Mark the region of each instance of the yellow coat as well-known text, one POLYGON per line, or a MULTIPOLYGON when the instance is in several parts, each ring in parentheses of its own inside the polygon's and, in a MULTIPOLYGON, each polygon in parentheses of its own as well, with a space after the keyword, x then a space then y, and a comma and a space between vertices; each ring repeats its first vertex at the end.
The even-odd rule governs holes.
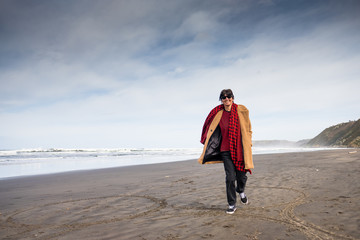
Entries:
MULTIPOLYGON (((216 150, 215 152, 211 148, 218 143, 219 134, 221 134, 218 127, 220 121, 224 110, 220 110, 215 116, 212 121, 208 130, 206 138, 204 145, 203 151, 198 161, 201 164, 218 163, 222 162, 218 156, 220 152, 216 150), (211 151, 211 157, 209 152, 211 151)), ((241 133, 243 150, 245 169, 252 169, 254 168, 252 156, 252 132, 248 109, 244 105, 239 105, 237 110, 239 118, 240 124, 241 133)))

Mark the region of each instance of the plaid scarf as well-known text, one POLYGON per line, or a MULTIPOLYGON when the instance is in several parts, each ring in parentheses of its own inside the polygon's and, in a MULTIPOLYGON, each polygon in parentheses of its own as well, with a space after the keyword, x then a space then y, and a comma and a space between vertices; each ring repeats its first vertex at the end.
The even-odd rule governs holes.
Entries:
MULTIPOLYGON (((240 123, 239 118, 237 111, 237 105, 233 102, 231 109, 230 117, 229 122, 229 131, 230 149, 231 157, 237 170, 242 171, 246 171, 245 169, 243 155, 243 151, 241 139, 240 123)), ((220 105, 212 109, 205 121, 202 132, 201 139, 201 143, 204 144, 205 142, 207 133, 211 123, 215 116, 219 111, 224 109, 224 105, 220 105)))

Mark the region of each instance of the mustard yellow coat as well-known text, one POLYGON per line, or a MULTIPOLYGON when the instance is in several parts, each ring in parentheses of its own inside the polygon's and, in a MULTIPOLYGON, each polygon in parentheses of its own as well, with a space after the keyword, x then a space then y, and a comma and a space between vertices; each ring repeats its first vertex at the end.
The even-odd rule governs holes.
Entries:
MULTIPOLYGON (((242 142, 244 159, 245 169, 252 169, 254 168, 252 156, 252 132, 248 109, 243 105, 239 105, 237 110, 239 118, 240 124, 242 142)), ((211 123, 207 133, 206 139, 204 144, 203 151, 198 161, 201 164, 218 163, 222 163, 218 156, 207 161, 207 149, 209 145, 209 141, 213 141, 215 135, 213 136, 214 133, 219 124, 224 110, 220 110, 215 116, 211 123)))

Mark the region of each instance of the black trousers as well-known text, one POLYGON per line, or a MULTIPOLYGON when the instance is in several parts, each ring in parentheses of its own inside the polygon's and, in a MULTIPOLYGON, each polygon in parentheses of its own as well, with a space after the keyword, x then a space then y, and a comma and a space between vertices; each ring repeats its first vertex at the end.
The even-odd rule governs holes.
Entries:
POLYGON ((221 152, 221 159, 223 160, 225 173, 226 175, 226 186, 227 200, 229 205, 235 205, 236 203, 236 192, 241 193, 245 191, 245 188, 247 180, 246 172, 239 171, 236 169, 234 164, 231 158, 230 151, 225 151, 227 152, 221 152), (237 186, 235 188, 235 181, 237 186))

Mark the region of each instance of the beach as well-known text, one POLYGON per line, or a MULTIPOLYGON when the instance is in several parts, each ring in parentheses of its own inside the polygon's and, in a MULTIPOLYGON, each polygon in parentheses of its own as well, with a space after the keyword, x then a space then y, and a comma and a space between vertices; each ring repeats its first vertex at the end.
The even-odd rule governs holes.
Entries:
POLYGON ((249 199, 249 205, 241 205, 238 197, 237 211, 232 215, 225 214, 227 206, 225 188, 225 176, 222 164, 199 165, 196 160, 71 172, 0 180, 0 239, 155 239, 360 239, 360 149, 341 149, 309 152, 254 155, 255 168, 252 175, 248 174, 246 193, 249 199))

